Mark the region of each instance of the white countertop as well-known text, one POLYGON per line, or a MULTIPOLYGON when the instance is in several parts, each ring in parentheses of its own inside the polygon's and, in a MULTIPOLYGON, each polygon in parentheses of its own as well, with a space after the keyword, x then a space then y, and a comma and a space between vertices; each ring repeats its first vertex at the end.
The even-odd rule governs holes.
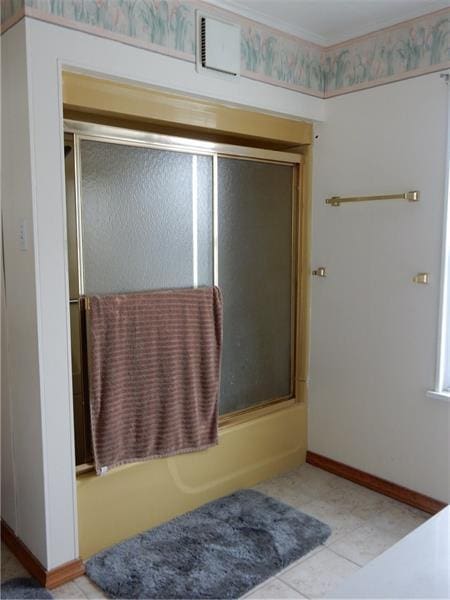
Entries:
POLYGON ((450 598, 450 507, 446 507, 419 527, 342 583, 329 598, 357 598, 362 599, 389 598, 393 599, 434 598, 445 599, 450 598))

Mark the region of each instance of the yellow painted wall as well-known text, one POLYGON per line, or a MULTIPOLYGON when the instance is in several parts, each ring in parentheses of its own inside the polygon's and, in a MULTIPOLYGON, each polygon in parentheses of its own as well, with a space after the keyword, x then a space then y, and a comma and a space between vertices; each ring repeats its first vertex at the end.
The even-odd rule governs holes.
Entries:
POLYGON ((219 445, 206 451, 153 460, 147 462, 120 467, 101 477, 91 473, 78 478, 78 510, 80 554, 85 559, 104 548, 159 524, 209 501, 243 487, 248 487, 302 464, 305 460, 306 450, 306 407, 304 403, 295 403, 287 407, 243 423, 222 428, 219 434, 219 445))

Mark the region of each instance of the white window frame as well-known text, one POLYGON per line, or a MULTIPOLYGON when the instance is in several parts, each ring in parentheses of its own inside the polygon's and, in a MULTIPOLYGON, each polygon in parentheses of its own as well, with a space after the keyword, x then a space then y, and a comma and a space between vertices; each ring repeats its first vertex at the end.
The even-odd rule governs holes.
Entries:
POLYGON ((445 186, 445 200, 443 224, 442 258, 441 263, 441 279, 437 357, 435 384, 434 390, 428 392, 428 396, 450 402, 450 73, 446 73, 441 75, 445 80, 448 88, 447 117, 447 148, 445 186))

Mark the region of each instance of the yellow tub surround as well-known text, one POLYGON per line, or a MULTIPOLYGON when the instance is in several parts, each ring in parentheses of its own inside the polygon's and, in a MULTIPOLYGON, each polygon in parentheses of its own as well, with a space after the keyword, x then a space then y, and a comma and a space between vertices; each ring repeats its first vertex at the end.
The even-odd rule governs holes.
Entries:
POLYGON ((102 549, 190 510, 204 503, 244 487, 248 487, 302 464, 306 455, 306 404, 298 403, 236 425, 221 428, 219 435, 219 445, 206 451, 164 458, 116 468, 100 478, 93 472, 80 476, 77 480, 79 540, 81 558, 86 559, 102 549))

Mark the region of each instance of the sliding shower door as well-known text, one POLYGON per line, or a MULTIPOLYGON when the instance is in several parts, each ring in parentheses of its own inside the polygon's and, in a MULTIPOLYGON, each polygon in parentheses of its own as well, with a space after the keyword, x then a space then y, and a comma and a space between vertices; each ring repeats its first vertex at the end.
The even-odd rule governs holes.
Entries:
POLYGON ((218 281, 224 296, 224 335, 221 380, 220 409, 221 414, 244 409, 270 400, 290 397, 292 390, 291 370, 293 354, 292 268, 293 264, 293 167, 284 165, 233 158, 218 158, 218 281))
MULTIPOLYGON (((88 367, 83 339, 83 300, 85 296, 162 289, 218 285, 223 293, 224 331, 219 410, 221 416, 294 397, 296 296, 297 200, 299 157, 291 154, 197 142, 120 130, 115 128, 68 122, 66 126, 72 132, 73 166, 67 165, 68 228, 72 327, 82 332, 78 337, 72 331, 74 362, 86 383, 88 367)), ((80 445, 89 443, 89 433, 75 432, 80 445)), ((85 462, 89 452, 77 452, 77 462, 85 462)), ((87 388, 84 384, 84 407, 89 403, 87 388)), ((89 426, 87 413, 83 427, 89 426)))

